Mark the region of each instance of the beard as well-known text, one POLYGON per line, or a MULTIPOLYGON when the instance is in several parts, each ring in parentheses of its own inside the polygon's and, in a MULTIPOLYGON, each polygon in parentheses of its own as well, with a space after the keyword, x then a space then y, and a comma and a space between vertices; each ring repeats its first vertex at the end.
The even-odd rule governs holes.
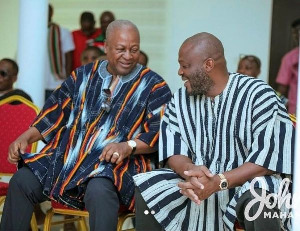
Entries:
POLYGON ((204 71, 200 69, 198 69, 190 76, 189 80, 191 87, 191 91, 187 94, 192 95, 206 95, 211 88, 214 84, 214 83, 207 73, 204 71))

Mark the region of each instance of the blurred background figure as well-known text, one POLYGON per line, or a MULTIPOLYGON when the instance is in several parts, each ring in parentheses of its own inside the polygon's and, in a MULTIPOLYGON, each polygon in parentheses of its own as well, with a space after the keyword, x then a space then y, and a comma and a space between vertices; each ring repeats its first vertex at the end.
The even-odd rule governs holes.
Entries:
POLYGON ((72 33, 75 46, 75 49, 73 53, 73 69, 75 69, 81 65, 81 54, 83 51, 87 46, 87 45, 101 34, 101 30, 95 28, 95 21, 93 13, 89 12, 84 12, 81 14, 80 21, 81 29, 73 31, 72 33))
POLYGON ((89 63, 93 62, 98 59, 99 60, 105 59, 106 57, 105 53, 99 48, 98 47, 90 46, 86 48, 85 49, 81 55, 81 65, 85 65, 89 63))
POLYGON ((140 53, 138 63, 139 63, 144 66, 147 66, 148 62, 148 57, 146 53, 140 50, 140 53))
POLYGON ((296 114, 297 96, 298 73, 299 51, 299 40, 300 22, 300 18, 291 23, 293 37, 296 47, 283 56, 279 71, 276 80, 278 84, 278 88, 277 90, 279 95, 282 100, 286 105, 289 113, 296 114))
POLYGON ((101 34, 96 38, 88 45, 93 46, 95 46, 99 48, 103 51, 104 51, 104 44, 106 37, 106 31, 108 26, 111 22, 115 20, 115 17, 113 13, 109 11, 106 11, 102 13, 100 17, 100 26, 101 34))
POLYGON ((72 53, 74 49, 74 45, 72 36, 69 30, 62 27, 57 24, 52 22, 53 11, 54 12, 53 8, 49 3, 48 22, 48 54, 46 58, 45 81, 45 100, 50 96, 54 89, 56 89, 70 74, 72 70, 72 53))
POLYGON ((253 55, 247 55, 243 57, 242 57, 239 62, 237 72, 242 74, 250 76, 255 78, 260 74, 261 62, 259 58, 253 55))
POLYGON ((18 71, 19 69, 17 63, 13 60, 11 59, 5 58, 1 60, 0 61, 0 100, 2 100, 10 96, 17 95, 21 96, 31 101, 32 101, 31 97, 26 93, 23 91, 19 89, 15 89, 14 90, 13 85, 17 80, 18 71))

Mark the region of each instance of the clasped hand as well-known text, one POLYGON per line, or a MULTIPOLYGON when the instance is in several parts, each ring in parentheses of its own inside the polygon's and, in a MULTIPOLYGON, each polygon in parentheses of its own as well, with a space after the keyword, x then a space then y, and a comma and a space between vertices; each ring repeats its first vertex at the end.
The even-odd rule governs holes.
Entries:
POLYGON ((200 166, 192 165, 194 166, 190 168, 186 171, 183 172, 187 176, 185 182, 182 182, 178 183, 178 187, 182 190, 179 191, 184 195, 189 198, 197 204, 199 205, 201 201, 206 199, 214 193, 218 191, 219 187, 218 186, 219 181, 220 181, 216 175, 212 174, 208 168, 204 166, 200 166))

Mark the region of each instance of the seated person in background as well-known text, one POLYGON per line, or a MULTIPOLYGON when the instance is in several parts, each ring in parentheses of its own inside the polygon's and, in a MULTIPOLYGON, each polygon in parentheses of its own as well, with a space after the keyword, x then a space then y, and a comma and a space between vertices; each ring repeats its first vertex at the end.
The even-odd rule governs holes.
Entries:
POLYGON ((138 63, 139 63, 144 66, 147 66, 148 62, 148 57, 146 53, 142 51, 140 51, 139 59, 138 63))
POLYGON ((138 29, 132 22, 125 20, 116 20, 107 27, 107 39, 105 47, 107 54, 107 60, 99 61, 82 66, 74 71, 60 87, 55 90, 30 128, 10 145, 8 160, 12 163, 17 163, 21 158, 24 162, 25 166, 19 169, 11 179, 2 215, 0 230, 28 230, 34 205, 43 201, 52 199, 73 208, 82 209, 86 208, 89 213, 89 223, 91 231, 105 230, 116 230, 120 204, 132 211, 134 208, 134 188, 133 175, 150 170, 149 156, 156 151, 160 120, 165 105, 171 98, 171 92, 168 86, 161 76, 137 63, 139 56, 140 37, 138 29), (23 153, 27 145, 38 140, 43 140, 47 143, 40 153, 23 153), (120 51, 116 52, 117 47, 121 47, 120 51))
POLYGON ((238 66, 237 72, 241 74, 247 75, 255 78, 260 74, 261 62, 259 58, 253 55, 247 55, 240 59, 238 66))
POLYGON ((81 55, 81 65, 85 65, 89 63, 91 63, 97 60, 101 60, 99 59, 104 56, 106 57, 105 53, 97 47, 94 47, 90 46, 86 48, 85 49, 81 55))
MULTIPOLYGON (((281 226, 290 230, 290 217, 280 216, 265 218, 265 212, 273 214, 279 211, 278 206, 269 209, 264 203, 260 206, 260 202, 250 205, 255 193, 266 198, 268 193, 282 193, 279 186, 291 178, 293 164, 295 131, 284 106, 271 87, 261 80, 236 73, 228 74, 223 46, 220 40, 211 34, 207 33, 199 33, 185 40, 179 51, 179 68, 178 73, 184 82, 184 86, 175 93, 167 107, 161 121, 159 141, 159 161, 167 161, 169 169, 161 169, 133 176, 137 186, 136 195, 136 231, 157 230, 193 230, 197 231, 214 230, 233 230, 236 219, 245 230, 251 230, 260 231, 264 230, 281 231, 281 226), (249 202, 249 210, 245 209, 249 202)), ((281 205, 280 212, 288 213, 290 206, 281 205)))
POLYGON ((3 58, 5 59, 0 60, 0 100, 2 100, 10 96, 17 95, 21 96, 29 100, 30 101, 32 101, 31 97, 26 93, 23 91, 19 89, 15 89, 14 90, 13 85, 17 80, 18 71, 19 69, 17 64, 14 60, 7 58, 3 58))

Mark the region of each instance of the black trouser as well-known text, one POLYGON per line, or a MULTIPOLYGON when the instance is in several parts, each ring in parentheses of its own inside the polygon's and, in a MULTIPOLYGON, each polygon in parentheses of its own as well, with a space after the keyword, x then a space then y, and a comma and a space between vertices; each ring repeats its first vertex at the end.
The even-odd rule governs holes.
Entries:
MULTIPOLYGON (((35 204, 40 203, 48 199, 42 194, 42 186, 31 170, 26 167, 23 167, 16 172, 10 181, 10 184, 3 211, 0 229, 2 231, 28 231, 35 204)), ((89 213, 90 231, 115 231, 117 227, 119 204, 119 200, 117 191, 111 180, 104 178, 94 178, 89 181, 84 198, 85 205, 89 213)))
MULTIPOLYGON (((247 231, 281 231, 280 224, 280 219, 264 218, 264 212, 271 212, 271 214, 278 211, 275 209, 271 210, 264 206, 263 210, 259 217, 253 221, 247 221, 244 217, 244 213, 246 205, 254 198, 250 191, 246 191, 241 197, 238 201, 236 208, 237 218, 241 226, 247 231)), ((140 191, 136 188, 135 194, 136 206, 136 231, 159 231, 163 230, 161 226, 154 217, 151 213, 144 200, 141 195, 140 191)), ((249 214, 251 218, 256 212, 258 208, 258 202, 252 208, 249 214)), ((261 196, 261 190, 256 188, 256 192, 261 196)))
MULTIPOLYGON (((256 219, 252 221, 248 221, 245 217, 245 209, 247 205, 250 201, 255 198, 249 190, 248 190, 240 197, 237 203, 236 209, 237 219, 240 225, 247 231, 261 231, 259 230, 268 231, 279 231, 281 230, 280 223, 280 218, 274 218, 270 218, 264 215, 270 213, 272 217, 274 213, 280 214, 278 209, 276 207, 272 209, 267 208, 264 204, 262 211, 256 219)), ((252 206, 249 212, 249 216, 252 217, 255 215, 258 210, 260 202, 257 202, 252 206)), ((255 189, 256 193, 260 196, 262 191, 261 189, 255 189)))
POLYGON ((135 194, 135 202, 136 214, 135 225, 136 231, 159 231, 163 230, 162 226, 160 225, 151 213, 151 212, 148 207, 141 195, 140 191, 136 187, 135 194))

